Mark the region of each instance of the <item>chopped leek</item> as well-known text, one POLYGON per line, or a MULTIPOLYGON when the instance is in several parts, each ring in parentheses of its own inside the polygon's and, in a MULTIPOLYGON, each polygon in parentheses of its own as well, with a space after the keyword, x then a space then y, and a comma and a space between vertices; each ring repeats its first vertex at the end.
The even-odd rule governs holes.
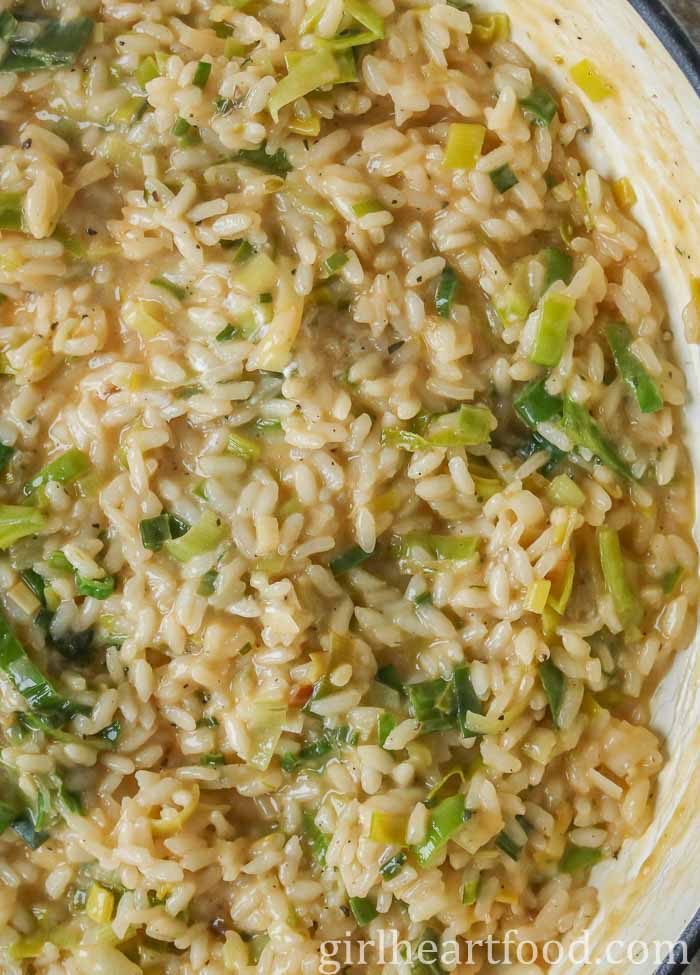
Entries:
POLYGON ((63 553, 59 550, 50 554, 46 560, 52 568, 56 570, 56 572, 73 572, 73 567, 63 553))
POLYGON ((225 759, 222 753, 207 753, 200 758, 200 766, 215 768, 225 764, 225 759))
POLYGON ((215 114, 220 117, 226 117, 233 112, 235 108, 235 104, 233 100, 228 98, 217 97, 214 102, 216 111, 215 114))
POLYGON ((481 702, 475 692, 472 684, 469 669, 466 665, 456 669, 452 675, 458 726, 462 737, 470 737, 475 733, 471 724, 469 716, 481 716, 482 710, 481 702))
POLYGON ((559 232, 561 239, 565 246, 569 247, 575 235, 575 226, 570 219, 563 219, 559 226, 559 232))
POLYGON ((513 278, 507 286, 495 297, 493 306, 500 320, 491 326, 498 333, 502 325, 508 326, 523 323, 529 314, 533 304, 530 285, 525 272, 526 268, 522 265, 514 269, 513 278))
POLYGON ((623 177, 612 183, 612 190, 614 198, 618 206, 622 209, 628 209, 636 204, 637 198, 633 185, 628 177, 623 177))
POLYGON ((0 611, 0 668, 12 682, 16 689, 25 699, 33 712, 51 719, 57 727, 78 712, 79 708, 61 695, 57 691, 31 660, 23 646, 12 632, 4 615, 0 611))
POLYGON ((562 562, 556 571, 551 573, 553 586, 548 599, 548 606, 560 615, 564 614, 573 590, 573 585, 576 567, 574 558, 570 557, 562 562), (556 592, 554 586, 555 582, 557 585, 556 592))
POLYGON ((256 252, 252 245, 248 240, 242 239, 243 240, 222 241, 222 246, 228 248, 235 249, 231 260, 236 264, 242 264, 249 260, 256 252))
POLYGON ((518 178, 508 164, 504 165, 490 172, 489 175, 493 184, 498 192, 502 194, 506 192, 513 187, 519 182, 518 178))
POLYGON ((345 747, 353 747, 357 742, 357 734, 345 726, 338 728, 327 728, 318 738, 302 747, 298 753, 287 752, 282 756, 281 765, 284 771, 291 773, 303 768, 312 768, 317 769, 323 766, 326 760, 331 757, 334 752, 345 747))
POLYGON ((480 877, 478 877, 465 881, 462 887, 461 896, 462 904, 469 906, 474 904, 478 897, 480 882, 480 877))
POLYGON ((673 593, 681 576, 683 575, 683 571, 681 567, 677 566, 662 576, 660 581, 662 590, 667 596, 673 593))
POLYGON ((142 520, 139 525, 141 538, 144 548, 154 551, 160 551, 166 541, 181 537, 188 530, 188 526, 170 514, 165 513, 151 518, 142 520))
POLYGON ((214 594, 216 587, 216 580, 218 576, 218 571, 215 569, 209 569, 201 578, 197 591, 198 595, 209 596, 214 594))
POLYGON ((445 846, 449 840, 469 818, 470 814, 465 807, 465 797, 461 793, 444 800, 433 810, 425 837, 414 849, 415 855, 421 866, 429 865, 445 846))
MULTIPOLYGON (((244 58, 246 54, 249 50, 249 46, 242 43, 236 39, 230 36, 225 37, 224 50, 224 57, 229 61, 235 58, 244 58)), ((224 101, 231 101, 227 99, 224 101)))
POLYGON ((646 413, 657 412, 663 408, 663 399, 657 386, 639 360, 631 350, 632 336, 626 324, 610 324, 606 332, 608 343, 611 349, 617 369, 621 377, 634 393, 641 412, 646 413))
POLYGON ((59 241, 63 245, 65 252, 72 257, 80 260, 85 257, 85 249, 82 243, 74 236, 69 228, 62 225, 58 225, 52 234, 52 238, 59 241))
MULTIPOLYGON (((504 13, 472 12, 471 5, 467 5, 470 12, 472 23, 472 32, 469 40, 476 45, 481 45, 509 39, 510 35, 510 17, 504 13)), ((453 0, 453 5, 459 5, 453 0)))
POLYGON ((410 532, 400 538, 397 548, 399 553, 411 557, 415 557, 415 550, 426 550, 432 558, 438 560, 466 560, 471 558, 476 554, 477 546, 477 539, 472 536, 442 535, 426 532, 410 532))
POLYGON ((489 442, 491 432, 497 427, 497 421, 492 412, 486 407, 462 404, 457 411, 440 416, 429 425, 427 433, 427 438, 432 445, 441 446, 468 446, 484 444, 489 442))
POLYGON ((80 17, 69 21, 51 20, 45 21, 38 34, 32 39, 24 38, 19 31, 10 38, 4 55, 0 61, 0 71, 21 73, 69 66, 73 64, 90 39, 93 31, 94 23, 89 17, 80 17))
POLYGON ((606 527, 600 527, 597 533, 600 562, 606 589, 612 598, 616 613, 624 629, 640 624, 643 615, 643 607, 631 587, 628 578, 618 532, 606 527))
POLYGON ((599 72, 593 63, 587 59, 583 59, 571 68, 570 74, 577 86, 594 102, 599 102, 608 98, 614 94, 615 88, 599 72))
POLYGON ((425 800, 425 804, 427 808, 431 808, 437 805, 447 796, 459 793, 466 780, 463 769, 457 767, 447 772, 429 792, 425 800))
MULTIPOLYGON (((23 194, 7 191, 0 191, 0 229, 5 230, 10 230, 21 231, 23 226, 22 212, 23 210, 23 194)), ((0 71, 2 67, 0 64, 0 71)))
POLYGON ((251 965, 257 965, 261 958, 262 954, 271 939, 268 934, 257 934, 252 936, 248 943, 248 948, 251 965))
POLYGON ((423 733, 430 733, 450 730, 456 726, 456 720, 457 708, 453 682, 439 678, 407 685, 406 687, 411 715, 421 723, 423 733))
POLYGON ((152 339, 162 331, 164 327, 163 323, 159 316, 162 312, 162 305, 157 301, 142 300, 144 301, 128 301, 123 305, 121 315, 125 325, 130 329, 138 333, 143 339, 152 339))
POLYGON ((16 448, 0 442, 0 474, 4 473, 8 468, 12 458, 16 452, 16 448))
POLYGON ((270 257, 264 253, 259 253, 246 260, 240 270, 235 271, 235 283, 250 294, 256 296, 262 293, 272 291, 279 277, 279 270, 270 257))
POLYGON ((93 883, 88 894, 85 909, 87 916, 93 921, 98 924, 108 924, 112 919, 114 908, 115 899, 113 893, 97 883, 93 883))
POLYGON ((43 951, 47 943, 48 939, 45 933, 41 929, 31 935, 20 939, 16 941, 7 949, 8 955, 12 960, 20 962, 26 959, 38 957, 43 951))
POLYGON ((241 329, 237 326, 229 323, 215 336, 215 341, 220 342, 229 341, 241 337, 242 333, 241 329))
POLYGON ((561 474, 552 479, 547 491, 547 497, 551 503, 557 506, 579 508, 586 502, 586 496, 576 483, 568 475, 561 474))
MULTIPOLYGON (((143 97, 135 96, 130 98, 118 109, 114 113, 112 117, 112 122, 122 125, 131 126, 140 120, 148 109, 149 105, 148 100, 143 97)), ((73 256, 83 256, 75 253, 76 246, 82 251, 85 249, 76 241, 65 240, 63 245, 69 250, 71 243, 73 256)))
POLYGON ((251 751, 246 756, 247 761, 254 767, 261 771, 267 770, 280 740, 287 717, 287 710, 286 703, 273 699, 264 699, 255 701, 252 718, 248 725, 248 731, 251 742, 251 751))
POLYGON ((538 672, 549 706, 553 722, 558 728, 565 687, 565 679, 563 674, 550 659, 539 665, 538 672))
POLYGON ((0 15, 0 39, 4 41, 10 40, 14 34, 18 25, 18 21, 9 10, 4 10, 0 15))
POLYGON ((317 45, 332 50, 335 54, 341 74, 335 84, 339 84, 357 80, 354 56, 354 48, 372 43, 379 38, 369 30, 358 30, 353 28, 342 31, 332 39, 317 39, 317 45), (345 60, 346 56, 350 56, 351 60, 345 60))
POLYGON ((372 813, 369 837, 372 841, 394 846, 404 846, 406 841, 407 817, 401 814, 377 810, 372 813))
POLYGON ((268 99, 268 109, 275 123, 279 121, 279 113, 282 108, 307 95, 319 88, 337 81, 340 73, 337 62, 330 51, 322 49, 305 55, 289 70, 287 76, 279 81, 268 99))
POLYGON ((113 576, 108 576, 97 579, 88 579, 78 574, 76 576, 76 590, 79 595, 94 598, 101 600, 107 599, 114 592, 115 586, 115 580, 113 576))
POLYGON ((166 291, 179 300, 184 300, 187 295, 187 290, 174 282, 163 276, 161 276, 151 279, 150 284, 166 291))
POLYGON ((449 126, 447 142, 443 164, 446 169, 473 170, 481 155, 486 132, 485 127, 479 124, 461 123, 454 123, 449 126))
POLYGON ((481 704, 475 693, 472 685, 468 667, 462 666, 454 671, 450 681, 439 678, 408 685, 404 688, 408 698, 411 715, 421 723, 422 733, 430 733, 458 729, 465 738, 477 733, 471 728, 469 715, 481 715, 481 704))
POLYGON ((450 265, 446 265, 442 272, 438 285, 436 293, 435 302, 436 310, 439 317, 449 319, 451 313, 452 305, 459 287, 459 280, 456 274, 450 265))
POLYGON ((330 255, 324 262, 324 269, 327 275, 331 275, 342 269, 349 260, 348 255, 342 251, 337 251, 330 255))
POLYGON ((492 467, 486 463, 480 464, 474 459, 470 459, 469 470, 473 480, 477 499, 483 503, 496 494, 503 490, 504 485, 498 477, 492 467))
POLYGON ((192 84, 201 89, 205 88, 212 70, 212 66, 211 62, 201 61, 198 64, 194 74, 192 84))
POLYGON ((517 860, 522 852, 522 847, 515 842, 505 830, 502 830, 495 839, 496 846, 506 854, 511 860, 517 860))
POLYGON ((334 575, 341 575, 357 567, 370 558, 373 553, 368 553, 358 546, 354 546, 330 561, 330 568, 334 575))
POLYGON ((514 400, 514 406, 518 415, 528 427, 535 429, 539 423, 548 421, 561 416, 563 411, 563 399, 547 392, 544 379, 528 383, 514 400))
POLYGON ((19 539, 42 532, 46 525, 46 519, 42 512, 36 507, 20 505, 8 505, 0 504, 0 549, 6 549, 19 539))
POLYGON ((325 675, 313 684, 311 694, 303 705, 302 711, 309 714, 315 714, 314 706, 315 702, 322 700, 330 694, 333 690, 333 686, 326 675, 325 675))
POLYGON ((192 787, 192 792, 191 796, 185 805, 174 815, 152 819, 149 820, 151 831, 154 835, 170 837, 181 831, 184 826, 194 813, 199 803, 200 793, 199 786, 195 783, 192 787))
POLYGON ((72 483, 86 473, 90 467, 90 460, 85 453, 75 448, 71 448, 48 464, 23 486, 22 492, 25 496, 29 496, 37 490, 52 481, 64 484, 72 483))
POLYGON ((118 741, 121 734, 121 725, 119 720, 117 719, 100 731, 97 736, 109 744, 116 744, 118 741))
POLYGON ((394 690, 401 695, 406 695, 405 687, 397 669, 394 664, 389 664, 378 669, 376 677, 377 681, 394 690))
POLYGON ((562 425, 564 431, 575 446, 585 448, 597 457, 599 461, 621 476, 627 479, 634 479, 629 467, 625 461, 621 458, 613 444, 604 437, 597 425, 584 408, 568 397, 564 399, 562 425))
MULTIPOLYGON (((271 372, 281 372, 289 365, 295 340, 301 327, 301 321, 304 314, 304 300, 301 296, 293 294, 291 286, 282 281, 278 294, 279 308, 255 350, 254 357, 256 368, 271 372)), ((247 360, 249 369, 253 357, 247 360)))
POLYGON ((210 510, 206 510, 202 515, 199 521, 182 535, 164 542, 164 547, 169 554, 178 561, 185 562, 197 556, 213 550, 223 541, 227 534, 227 530, 221 518, 210 510))
POLYGON ((548 580, 541 579, 533 582, 529 589, 523 604, 523 609, 527 612, 542 614, 546 606, 551 586, 551 582, 548 580))
POLYGON ((428 421, 425 435, 409 430, 400 430, 395 427, 388 427, 382 431, 382 443, 389 447, 400 447, 407 451, 426 450, 430 447, 468 447, 489 442, 491 433, 497 426, 496 418, 486 406, 463 406, 451 413, 444 413, 428 421))
POLYGON ((184 386, 176 390, 174 394, 177 399, 187 399, 200 394, 203 392, 203 387, 198 384, 192 384, 194 385, 184 386))
POLYGON ((152 80, 160 76, 159 69, 155 59, 151 54, 141 61, 134 74, 134 78, 140 86, 145 89, 146 85, 152 80))
POLYGON ((575 307, 575 299, 559 293, 549 293, 543 298, 534 342, 529 357, 531 361, 539 365, 552 367, 557 365, 563 353, 566 341, 569 322, 575 307))
POLYGON ((315 29, 326 7, 326 0, 315 0, 307 9, 299 26, 299 35, 310 34, 315 29))
POLYGON ((562 873, 572 874, 578 871, 590 868, 599 862, 602 858, 602 854, 601 849, 580 847, 570 842, 569 842, 561 859, 559 865, 559 871, 562 873))
POLYGON ((383 39, 385 35, 384 22, 383 18, 378 14, 366 0, 344 0, 344 8, 346 12, 368 30, 378 39, 383 39))
POLYGON ((395 446, 410 452, 427 449, 429 449, 431 445, 426 438, 412 431, 403 430, 392 427, 383 429, 381 436, 382 445, 387 446, 395 446))
POLYGON ((367 897, 350 897, 349 902, 350 908, 357 923, 362 926, 367 925, 379 915, 374 904, 367 897))
POLYGON ((267 142, 263 141, 257 148, 240 150, 230 159, 234 162, 239 162, 267 173, 283 177, 293 169, 285 150, 280 147, 273 153, 267 152, 267 142))
POLYGON ((384 747, 387 739, 396 726, 396 720, 393 715, 387 712, 383 712, 378 718, 377 725, 377 734, 378 742, 381 747, 384 747))
POLYGON ((546 127, 550 125, 557 113, 557 106, 555 101, 547 89, 540 87, 536 87, 531 91, 530 95, 520 100, 520 106, 529 117, 533 120, 535 124, 546 127))
POLYGON ((196 143, 200 138, 197 128, 188 122, 183 117, 178 117, 175 122, 172 128, 171 133, 179 142, 183 146, 190 146, 196 143))
POLYGON ((20 576, 25 584, 37 598, 42 606, 46 607, 46 596, 45 592, 46 586, 46 580, 38 573, 30 568, 21 571, 20 576))
POLYGON ((72 566, 62 551, 58 550, 48 554, 47 561, 51 568, 58 572, 64 573, 68 573, 72 572, 72 566))
POLYGON ((307 137, 315 137, 320 134, 321 124, 320 118, 316 115, 303 116, 299 115, 294 115, 288 125, 290 132, 307 137))
POLYGON ((34 850, 38 849, 49 837, 49 833, 38 828, 36 823, 33 820, 31 812, 27 811, 20 817, 14 820, 11 825, 14 830, 27 846, 34 850))
POLYGON ((551 285, 558 281, 568 284, 571 280, 573 269, 573 261, 572 257, 559 249, 555 247, 548 247, 541 253, 545 263, 545 274, 544 287, 547 291, 551 285))
POLYGON ((228 439, 227 452, 248 462, 253 462, 259 459, 261 451, 259 444, 242 434, 235 432, 230 432, 228 439))
POLYGON ((320 867, 325 867, 326 854, 329 843, 329 837, 320 830, 315 821, 314 814, 305 809, 302 816, 302 823, 303 831, 313 857, 313 858, 320 867))
POLYGON ((369 214, 382 211, 386 209, 383 203, 379 200, 371 198, 367 198, 352 205, 352 209, 355 216, 361 218, 369 214))
POLYGON ((549 460, 540 468, 538 473, 546 477, 548 477, 566 455, 564 451, 561 450, 548 440, 536 433, 532 433, 531 436, 517 446, 515 454, 523 459, 527 459, 535 454, 543 452, 549 454, 549 460))
POLYGON ((407 860, 407 855, 402 851, 400 851, 383 863, 380 867, 380 875, 386 880, 392 879, 400 873, 407 860))

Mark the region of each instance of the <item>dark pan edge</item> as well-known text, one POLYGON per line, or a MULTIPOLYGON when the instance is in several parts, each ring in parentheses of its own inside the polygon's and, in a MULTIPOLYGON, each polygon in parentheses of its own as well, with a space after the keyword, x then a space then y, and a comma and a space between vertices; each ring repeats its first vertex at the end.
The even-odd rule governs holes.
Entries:
POLYGON ((700 96, 700 50, 680 23, 664 4, 663 0, 627 0, 639 14, 656 35, 683 72, 696 93, 700 96))
MULTIPOLYGON (((700 951, 700 908, 693 917, 677 940, 677 945, 685 944, 686 948, 685 953, 689 963, 700 951)), ((681 975, 688 970, 683 960, 683 948, 676 948, 673 957, 669 956, 656 971, 655 975, 681 975)))

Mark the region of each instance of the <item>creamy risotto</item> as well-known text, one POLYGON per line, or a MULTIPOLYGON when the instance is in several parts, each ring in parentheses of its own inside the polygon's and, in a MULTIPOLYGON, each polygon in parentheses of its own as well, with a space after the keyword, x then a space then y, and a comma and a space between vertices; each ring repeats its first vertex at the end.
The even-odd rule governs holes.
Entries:
MULTIPOLYGON (((313 975, 334 942, 370 941, 390 932, 410 945, 504 937, 541 943, 574 938, 597 910, 590 869, 648 826, 664 745, 649 728, 649 691, 663 666, 694 632, 697 596, 691 473, 680 430, 685 390, 654 275, 658 263, 630 211, 637 199, 631 182, 589 169, 578 151, 591 129, 586 103, 620 96, 594 65, 571 54, 567 88, 558 92, 510 39, 509 18, 462 3, 401 0, 172 0, 57 2, 0 13, 0 351, 0 594, 0 970, 11 975, 313 975)), ((383 964, 372 949, 347 972, 425 975, 486 970, 486 961, 383 964)))

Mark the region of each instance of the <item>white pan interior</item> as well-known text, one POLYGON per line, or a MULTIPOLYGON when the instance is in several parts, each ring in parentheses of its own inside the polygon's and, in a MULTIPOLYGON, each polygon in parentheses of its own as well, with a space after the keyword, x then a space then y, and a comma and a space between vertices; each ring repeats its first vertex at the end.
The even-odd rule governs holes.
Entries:
MULTIPOLYGON (((515 39, 556 87, 572 87, 568 69, 582 58, 589 58, 616 88, 616 96, 596 105, 585 101, 593 120, 593 135, 585 143, 584 157, 607 178, 630 177, 639 200, 632 212, 646 230, 662 265, 659 280, 667 301, 679 359, 686 373, 689 390, 685 433, 695 469, 697 498, 700 482, 700 349, 685 342, 681 312, 690 300, 690 279, 700 276, 700 99, 661 43, 626 0, 491 0, 486 6, 509 13, 515 39)), ((618 860, 598 866, 593 880, 600 891, 601 909, 590 930, 592 957, 611 938, 630 942, 675 941, 700 905, 700 637, 677 658, 654 696, 652 725, 666 740, 667 763, 659 779, 654 822, 642 839, 626 842, 618 860)), ((600 962, 591 966, 596 975, 651 974, 659 964, 653 949, 646 960, 640 944, 636 964, 600 962)), ((567 964, 560 971, 583 970, 567 964)), ((694 535, 700 540, 697 521, 694 535)))

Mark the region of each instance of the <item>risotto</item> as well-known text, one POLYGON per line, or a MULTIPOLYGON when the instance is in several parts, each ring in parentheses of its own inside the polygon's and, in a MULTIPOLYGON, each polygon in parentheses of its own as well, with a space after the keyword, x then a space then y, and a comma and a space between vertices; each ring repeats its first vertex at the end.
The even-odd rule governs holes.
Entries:
MULTIPOLYGON (((694 634, 697 600, 691 469, 682 441, 683 376, 674 362, 670 328, 653 278, 658 262, 629 211, 636 199, 629 179, 610 181, 585 165, 577 143, 591 131, 585 101, 619 97, 593 63, 570 58, 567 90, 555 91, 511 39, 508 18, 452 0, 286 0, 60 2, 0 13, 0 402, 0 970, 9 975, 313 975, 338 946, 395 937, 407 946, 510 937, 537 944, 575 938, 597 910, 589 871, 649 824, 663 745, 649 728, 649 692, 669 658, 694 634)), ((345 960, 347 972, 425 975, 486 970, 483 950, 470 961, 383 962, 371 943, 365 958, 345 960)))

